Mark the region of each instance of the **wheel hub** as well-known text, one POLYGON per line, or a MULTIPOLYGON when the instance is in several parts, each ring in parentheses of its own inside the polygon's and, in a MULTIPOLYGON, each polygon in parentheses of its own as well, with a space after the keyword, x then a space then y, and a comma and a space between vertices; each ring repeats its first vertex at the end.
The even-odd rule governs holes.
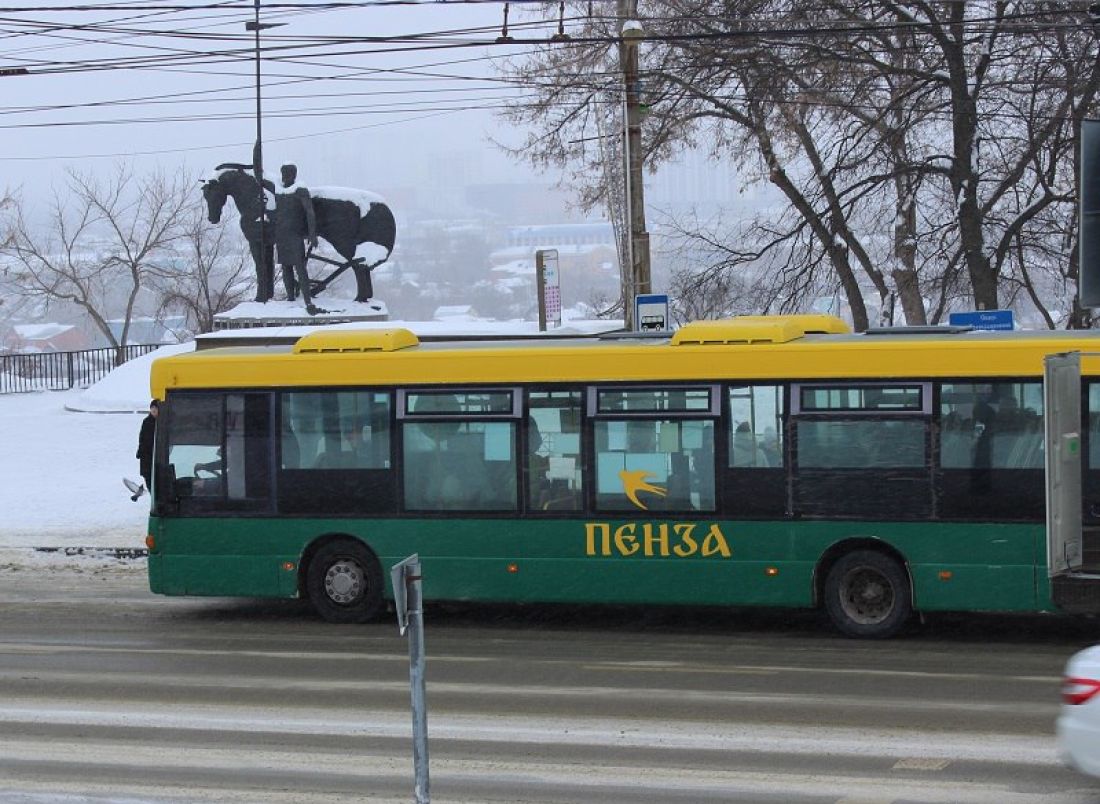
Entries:
POLYGON ((888 617, 894 606, 894 597, 892 585, 877 570, 867 567, 852 569, 844 578, 841 587, 841 604, 844 611, 852 620, 861 624, 877 624, 888 617))
POLYGON ((362 595, 365 583, 365 575, 361 567, 353 561, 344 559, 334 562, 329 568, 325 575, 324 582, 326 593, 330 599, 337 603, 346 605, 353 602, 362 595))

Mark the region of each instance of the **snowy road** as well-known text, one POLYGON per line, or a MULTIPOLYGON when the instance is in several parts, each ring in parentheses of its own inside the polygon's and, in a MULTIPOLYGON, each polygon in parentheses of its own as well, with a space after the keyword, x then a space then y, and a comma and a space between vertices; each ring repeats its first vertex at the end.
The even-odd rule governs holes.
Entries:
MULTIPOLYGON (((824 635, 805 619, 784 631, 781 615, 630 619, 622 614, 436 607, 427 616, 429 733, 433 801, 442 802, 1008 802, 1096 802, 1100 788, 1060 766, 1052 734, 1062 662, 1082 640, 1082 630, 1020 638, 1013 621, 992 620, 975 645, 965 626, 883 644, 859 643, 824 635)), ((298 602, 161 599, 147 594, 141 563, 58 558, 52 566, 0 560, 0 802, 230 802, 411 801, 412 771, 407 651, 392 622, 356 627, 322 625, 298 602)))

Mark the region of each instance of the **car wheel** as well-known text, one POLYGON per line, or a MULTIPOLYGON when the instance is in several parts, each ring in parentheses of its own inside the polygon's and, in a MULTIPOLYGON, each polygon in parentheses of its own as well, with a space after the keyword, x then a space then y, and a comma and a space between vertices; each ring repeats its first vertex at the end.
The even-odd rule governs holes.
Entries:
POLYGON ((375 556, 359 542, 349 539, 341 539, 325 544, 313 557, 308 566, 306 578, 307 593, 312 604, 320 616, 327 621, 337 623, 361 623, 377 617, 382 607, 383 579, 381 569, 375 556))
POLYGON ((884 638, 892 636, 900 630, 912 613, 909 582, 904 568, 894 559, 880 552, 869 550, 859 550, 846 554, 830 569, 825 582, 825 609, 830 619, 837 629, 848 636, 868 638, 884 638))

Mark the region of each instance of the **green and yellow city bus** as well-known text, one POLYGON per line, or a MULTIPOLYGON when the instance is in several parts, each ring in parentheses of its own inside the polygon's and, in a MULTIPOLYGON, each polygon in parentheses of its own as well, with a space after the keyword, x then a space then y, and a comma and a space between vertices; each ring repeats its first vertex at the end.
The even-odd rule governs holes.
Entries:
MULTIPOLYGON (((616 337, 468 342, 421 342, 409 329, 318 329, 288 344, 203 346, 196 351, 154 361, 152 394, 162 400, 148 545, 151 589, 165 595, 307 597, 327 621, 360 623, 379 614, 389 596, 385 568, 412 554, 420 554, 426 599, 619 604, 822 607, 840 632, 879 638, 895 634, 914 611, 1043 611, 1056 609, 1046 570, 1043 365, 1047 354, 1099 350, 1100 337, 1090 332, 981 332, 949 327, 891 328, 856 334, 831 316, 800 315, 695 322, 672 333, 616 337)), ((1086 496, 1100 493, 1100 378, 1085 371, 1082 386, 1086 496)), ((1100 517, 1086 502, 1085 520, 1100 517)))

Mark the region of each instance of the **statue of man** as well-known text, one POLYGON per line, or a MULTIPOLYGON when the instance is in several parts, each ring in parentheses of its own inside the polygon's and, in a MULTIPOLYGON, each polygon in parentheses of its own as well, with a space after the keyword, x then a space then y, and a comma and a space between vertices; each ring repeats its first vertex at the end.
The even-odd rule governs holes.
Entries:
POLYGON ((292 164, 284 164, 280 169, 282 187, 275 190, 275 244, 278 261, 282 271, 288 299, 293 300, 295 296, 295 276, 307 310, 311 315, 321 311, 312 302, 306 263, 306 251, 303 240, 308 240, 309 248, 315 248, 317 244, 316 220, 311 196, 307 188, 297 184, 297 167, 292 164))

